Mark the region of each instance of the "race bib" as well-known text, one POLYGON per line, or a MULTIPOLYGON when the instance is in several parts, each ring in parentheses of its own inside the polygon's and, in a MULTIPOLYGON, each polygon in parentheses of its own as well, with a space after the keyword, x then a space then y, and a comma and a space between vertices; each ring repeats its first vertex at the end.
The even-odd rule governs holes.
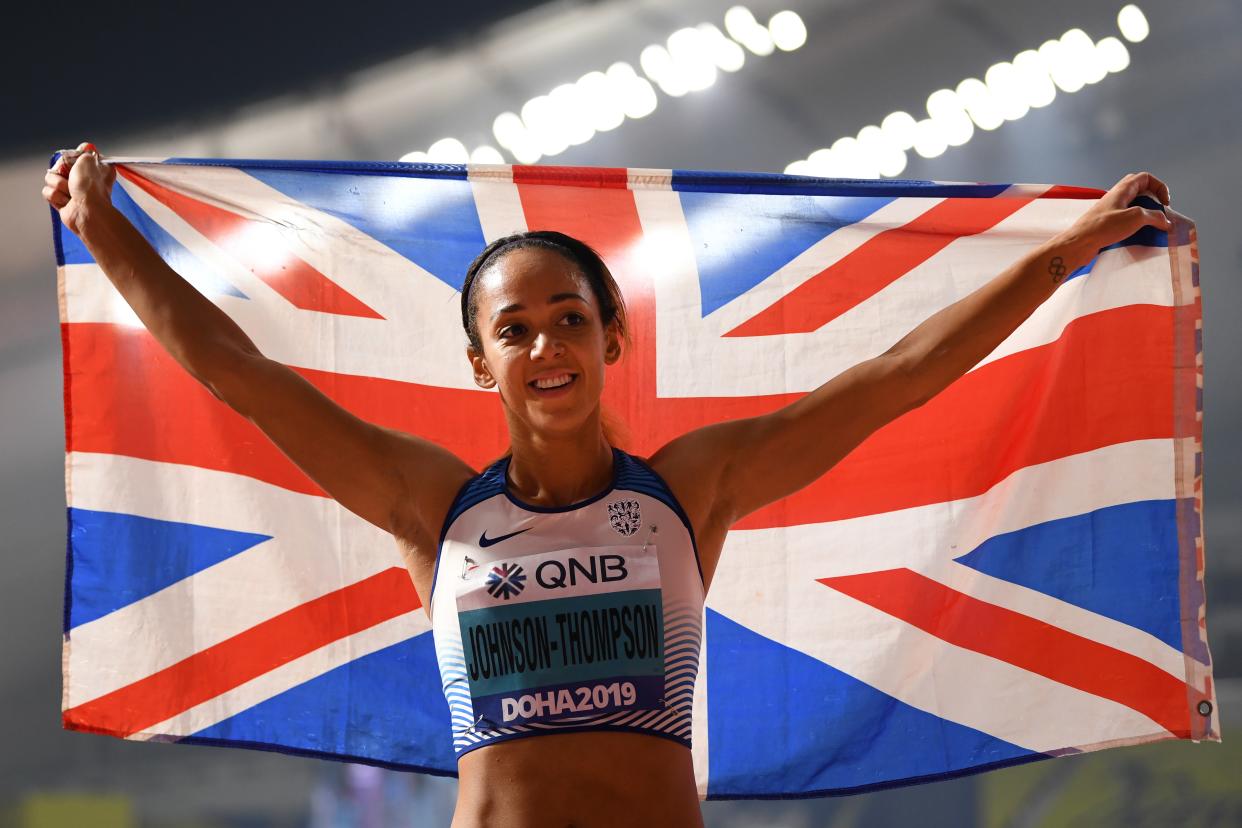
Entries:
POLYGON ((502 560, 465 571, 455 596, 474 715, 497 726, 562 720, 628 710, 662 708, 664 692, 664 625, 658 559, 655 545, 639 547, 601 547, 555 551, 502 560))

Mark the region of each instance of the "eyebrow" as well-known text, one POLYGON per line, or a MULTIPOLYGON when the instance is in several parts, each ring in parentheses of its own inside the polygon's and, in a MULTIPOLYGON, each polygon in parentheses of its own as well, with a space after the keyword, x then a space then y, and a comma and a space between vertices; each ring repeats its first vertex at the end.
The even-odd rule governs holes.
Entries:
MULTIPOLYGON (((582 295, 575 292, 565 292, 552 295, 546 303, 550 305, 569 300, 576 299, 586 304, 586 300, 582 295)), ((515 303, 506 306, 500 309, 493 314, 492 319, 494 320, 505 314, 524 310, 525 306, 519 303, 515 303)))

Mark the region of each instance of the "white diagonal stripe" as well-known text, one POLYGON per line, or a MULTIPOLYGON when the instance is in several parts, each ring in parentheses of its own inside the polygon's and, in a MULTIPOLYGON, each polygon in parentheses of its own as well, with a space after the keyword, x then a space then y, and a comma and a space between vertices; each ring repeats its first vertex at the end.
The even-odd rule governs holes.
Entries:
POLYGON ((238 686, 129 737, 138 741, 170 736, 185 737, 209 727, 341 666, 430 630, 429 620, 421 609, 394 617, 369 628, 333 642, 268 671, 238 686))
POLYGON ((403 563, 391 537, 326 498, 298 494, 239 475, 105 454, 74 453, 70 457, 74 484, 70 506, 266 534, 273 537, 140 600, 71 630, 72 644, 68 681, 68 703, 73 707, 145 677, 303 603, 403 563), (254 585, 241 599, 238 584, 254 585))

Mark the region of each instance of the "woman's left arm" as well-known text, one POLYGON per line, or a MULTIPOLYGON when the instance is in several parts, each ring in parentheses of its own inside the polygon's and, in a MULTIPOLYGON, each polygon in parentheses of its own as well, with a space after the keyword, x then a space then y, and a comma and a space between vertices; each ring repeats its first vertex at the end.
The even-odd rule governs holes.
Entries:
POLYGON ((931 316, 883 354, 850 368, 801 399, 771 414, 704 427, 675 440, 651 458, 653 463, 675 471, 692 512, 699 512, 696 529, 722 531, 744 515, 802 488, 820 477, 874 431, 906 412, 925 403, 985 358, 1048 298, 1069 273, 1088 263, 1102 248, 1125 239, 1145 225, 1168 231, 1173 225, 1163 211, 1128 206, 1145 191, 1168 205, 1168 187, 1147 172, 1126 176, 1064 232, 1050 240, 974 292, 931 316))

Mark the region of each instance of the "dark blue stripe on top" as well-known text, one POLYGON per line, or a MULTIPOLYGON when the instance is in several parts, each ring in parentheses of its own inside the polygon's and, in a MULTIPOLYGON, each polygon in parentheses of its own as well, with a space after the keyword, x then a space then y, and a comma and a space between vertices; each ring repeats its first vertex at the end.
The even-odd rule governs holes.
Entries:
POLYGON ((248 171, 265 170, 364 174, 390 176, 450 179, 467 179, 467 165, 457 164, 415 163, 380 161, 352 161, 334 160, 330 161, 263 159, 230 159, 180 157, 165 159, 161 163, 179 165, 232 167, 248 171))
POLYGON ((916 708, 814 658, 754 632, 709 608, 706 612, 709 780, 708 799, 835 794, 957 775, 1038 758, 1042 755, 916 708), (774 754, 769 760, 756 762, 756 751, 774 754))
POLYGON ((72 591, 68 623, 70 628, 86 623, 151 595, 181 580, 269 539, 266 535, 154 519, 125 514, 69 508, 69 535, 73 559, 72 591))
POLYGON ((903 196, 973 198, 991 198, 1003 192, 1012 185, 1004 184, 950 183, 918 180, 880 179, 834 179, 767 173, 755 173, 672 170, 672 189, 681 192, 698 192, 797 195, 818 195, 893 198, 903 196))
POLYGON ((849 197, 835 196, 814 197, 785 193, 779 195, 700 192, 682 192, 680 199, 696 259, 700 289, 702 315, 706 316, 762 282, 805 251, 840 229, 855 224, 891 202, 893 198, 858 192, 849 197))
POLYGON ((1180 569, 1175 500, 1160 500, 1122 504, 992 537, 957 561, 987 574, 1022 585, 1147 632, 1180 651, 1182 647, 1179 596, 1176 589, 1180 569))

